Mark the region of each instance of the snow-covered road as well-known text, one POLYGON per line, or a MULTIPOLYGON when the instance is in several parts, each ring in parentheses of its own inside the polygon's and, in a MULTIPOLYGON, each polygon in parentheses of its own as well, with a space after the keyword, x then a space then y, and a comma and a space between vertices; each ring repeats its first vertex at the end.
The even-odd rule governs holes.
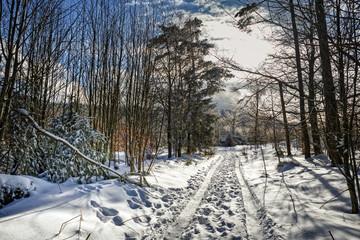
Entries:
POLYGON ((277 234, 274 228, 275 224, 267 215, 260 202, 251 189, 242 174, 241 161, 245 157, 240 154, 238 150, 226 148, 218 151, 220 156, 215 164, 213 164, 204 179, 199 178, 197 183, 200 187, 195 194, 190 195, 181 201, 187 202, 186 206, 182 209, 175 219, 169 220, 165 218, 159 218, 158 223, 153 226, 158 226, 158 228, 151 227, 148 235, 144 236, 144 239, 284 239, 277 234))

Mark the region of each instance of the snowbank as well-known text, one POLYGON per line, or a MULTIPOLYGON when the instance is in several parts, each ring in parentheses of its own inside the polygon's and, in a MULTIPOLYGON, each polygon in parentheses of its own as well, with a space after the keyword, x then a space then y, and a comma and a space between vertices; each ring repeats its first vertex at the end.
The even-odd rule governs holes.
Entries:
MULTIPOLYGON (((170 202, 177 208, 181 200, 180 196, 195 193, 197 189, 194 180, 190 190, 183 189, 194 175, 205 175, 208 167, 217 157, 209 159, 205 158, 194 158, 193 164, 187 166, 185 159, 161 160, 157 161, 153 170, 153 175, 146 177, 152 186, 148 188, 142 188, 133 184, 124 184, 115 179, 102 181, 91 184, 78 185, 74 179, 61 184, 51 183, 44 180, 28 176, 16 177, 16 181, 11 180, 14 176, 2 175, 1 181, 17 185, 21 182, 24 188, 32 190, 30 197, 17 200, 0 210, 0 239, 88 239, 135 239, 139 239, 150 225, 156 223, 159 216, 173 217, 167 212, 170 202), (69 222, 59 235, 62 223, 74 218, 69 222), (78 231, 80 222, 80 215, 82 215, 80 231, 78 231)), ((122 174, 129 170, 122 164, 118 170, 122 174)))
POLYGON ((313 159, 309 159, 305 160, 303 156, 284 157, 280 160, 285 163, 278 169, 278 159, 274 155, 274 150, 269 148, 263 149, 267 172, 267 178, 265 174, 262 157, 260 149, 255 150, 249 147, 239 146, 238 150, 246 155, 241 154, 243 168, 245 177, 252 190, 261 201, 266 210, 275 222, 282 224, 283 233, 286 239, 331 239, 330 231, 335 239, 359 239, 360 235, 359 227, 360 221, 360 215, 351 214, 351 205, 348 192, 344 192, 340 196, 335 197, 347 188, 344 178, 339 172, 337 168, 332 168, 328 157, 324 155, 317 156, 313 159))
MULTIPOLYGON (((124 184, 114 179, 90 184, 78 185, 74 180, 59 184, 50 183, 41 179, 25 176, 16 176, 0 175, 0 183, 17 187, 21 185, 22 189, 27 189, 31 192, 30 197, 16 200, 0 209, 0 239, 144 239, 152 239, 153 233, 157 236, 162 236, 175 227, 179 216, 188 216, 184 212, 189 204, 195 200, 201 205, 190 218, 190 226, 186 227, 193 236, 207 236, 209 228, 223 223, 214 220, 228 216, 245 218, 247 221, 231 221, 230 217, 223 221, 235 223, 224 228, 235 229, 231 234, 241 234, 244 229, 237 231, 239 223, 249 230, 253 229, 253 236, 268 236, 264 239, 331 239, 331 234, 337 239, 359 239, 360 215, 351 214, 350 200, 347 192, 340 194, 346 187, 346 182, 336 168, 329 167, 326 155, 306 160, 301 156, 286 157, 281 158, 282 166, 278 167, 278 161, 273 149, 263 148, 267 174, 265 175, 263 157, 260 150, 244 146, 238 146, 234 148, 218 148, 218 155, 211 158, 194 157, 190 166, 187 159, 157 160, 152 175, 146 177, 152 187, 142 188, 133 184, 124 184), (199 234, 192 228, 193 222, 197 222, 199 227, 199 234), (73 218, 60 233, 61 224, 73 218), (225 210, 228 215, 217 212, 216 207, 225 210), (255 234, 254 229, 267 234, 255 234), (229 209, 241 205, 234 211, 229 209), (236 178, 241 180, 238 186, 236 178)), ((129 170, 121 164, 118 170, 121 174, 129 170)), ((214 234, 213 238, 230 239, 230 235, 224 237, 214 234)))
POLYGON ((10 175, 0 174, 0 208, 12 202, 16 199, 21 199, 19 198, 25 197, 25 198, 30 196, 30 192, 35 190, 35 188, 32 181, 28 178, 23 176, 16 176, 10 175))

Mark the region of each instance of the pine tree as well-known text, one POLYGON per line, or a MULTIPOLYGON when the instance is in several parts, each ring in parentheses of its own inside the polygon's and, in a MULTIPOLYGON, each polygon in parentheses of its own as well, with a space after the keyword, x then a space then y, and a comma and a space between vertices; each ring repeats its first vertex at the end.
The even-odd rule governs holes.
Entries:
POLYGON ((181 155, 181 149, 186 145, 188 154, 200 148, 211 145, 212 140, 206 139, 212 136, 211 131, 214 118, 209 112, 214 107, 211 97, 220 90, 222 80, 231 76, 228 71, 218 66, 214 62, 205 60, 205 59, 213 45, 201 38, 201 33, 202 21, 196 18, 184 22, 182 26, 174 24, 170 26, 161 26, 162 33, 151 41, 152 46, 157 50, 157 66, 158 76, 165 79, 164 86, 165 97, 163 101, 165 112, 167 119, 167 137, 169 157, 172 156, 172 148, 176 145, 178 157, 181 155))
MULTIPOLYGON (((103 134, 92 129, 89 118, 86 118, 76 113, 70 113, 54 119, 49 125, 49 131, 58 136, 63 138, 74 146, 87 156, 93 160, 104 164, 108 158, 105 147, 106 145, 106 140, 103 134)), ((46 143, 46 157, 45 157, 47 169, 42 175, 43 176, 54 182, 62 182, 71 177, 77 178, 79 183, 88 183, 94 181, 93 177, 102 179, 108 177, 105 171, 102 169, 85 161, 72 152, 68 147, 62 144, 53 143, 53 144, 46 143)))
MULTIPOLYGON (((11 168, 5 173, 16 174, 24 174, 39 177, 44 177, 53 182, 63 182, 72 177, 77 178, 79 183, 88 183, 94 181, 94 177, 103 179, 108 177, 107 173, 102 169, 90 164, 79 157, 66 146, 62 144, 54 142, 53 140, 38 134, 32 126, 26 119, 19 117, 17 113, 13 112, 10 119, 10 124, 9 129, 13 132, 7 136, 10 142, 9 153, 6 160, 11 168)), ((47 130, 57 136, 63 138, 74 146, 91 159, 104 164, 108 156, 105 148, 106 144, 106 140, 101 133, 92 129, 89 119, 74 113, 70 113, 54 119, 49 125, 47 130)))

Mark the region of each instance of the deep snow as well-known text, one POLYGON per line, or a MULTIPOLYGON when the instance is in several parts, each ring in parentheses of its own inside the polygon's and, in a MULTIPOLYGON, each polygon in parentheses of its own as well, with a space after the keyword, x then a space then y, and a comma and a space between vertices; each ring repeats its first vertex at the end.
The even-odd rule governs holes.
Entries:
MULTIPOLYGON (((337 239, 359 239, 360 235, 359 225, 360 215, 349 214, 351 209, 347 191, 322 207, 323 204, 346 188, 346 183, 337 170, 328 166, 326 156, 320 156, 315 159, 306 161, 302 157, 284 158, 280 161, 291 162, 278 169, 276 167, 278 160, 271 148, 263 148, 267 171, 267 178, 264 172, 261 150, 248 146, 238 146, 234 148, 218 148, 215 157, 195 157, 191 165, 187 165, 184 159, 158 160, 153 170, 154 175, 146 177, 152 187, 142 188, 132 184, 124 184, 114 180, 106 180, 91 184, 78 185, 75 180, 56 185, 35 177, 0 175, 0 182, 13 182, 16 186, 17 178, 31 189, 30 197, 17 200, 0 209, 0 239, 331 239, 330 233, 337 239), (63 230, 58 234, 62 224, 73 218, 63 230), (80 214, 82 214, 81 226, 79 230, 80 214)), ((121 166, 119 171, 124 172, 127 167, 121 166)))

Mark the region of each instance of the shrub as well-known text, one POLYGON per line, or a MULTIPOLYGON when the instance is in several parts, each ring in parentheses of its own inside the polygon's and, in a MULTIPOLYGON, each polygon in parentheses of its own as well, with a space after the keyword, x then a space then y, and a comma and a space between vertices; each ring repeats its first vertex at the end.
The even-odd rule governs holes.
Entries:
MULTIPOLYGON (((21 174, 44 177, 53 182, 63 182, 72 177, 78 178, 78 183, 91 182, 98 177, 102 179, 108 177, 107 173, 102 169, 84 160, 63 144, 54 142, 54 140, 39 134, 26 119, 18 116, 14 116, 11 122, 11 130, 12 134, 9 137, 9 146, 10 152, 6 161, 12 165, 11 171, 7 172, 13 174, 21 174)), ((92 129, 89 118, 84 117, 76 113, 70 113, 53 119, 46 130, 64 139, 73 145, 88 157, 100 163, 104 164, 108 156, 106 152, 106 140, 103 134, 92 129)))

